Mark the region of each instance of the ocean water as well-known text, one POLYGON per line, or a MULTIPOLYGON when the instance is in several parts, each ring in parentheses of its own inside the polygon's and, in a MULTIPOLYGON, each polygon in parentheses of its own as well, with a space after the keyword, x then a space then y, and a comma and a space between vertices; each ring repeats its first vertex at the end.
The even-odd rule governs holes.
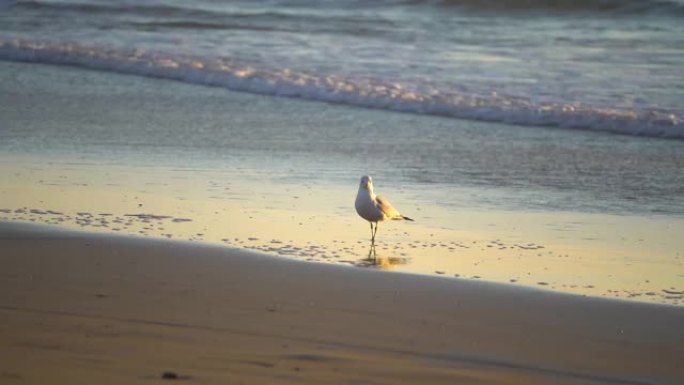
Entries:
POLYGON ((212 85, 236 90, 413 113, 545 127, 603 131, 639 136, 684 139, 684 3, 680 0, 368 0, 172 1, 137 1, 61 0, 19 1, 3 0, 0 4, 0 60, 69 65, 212 85))

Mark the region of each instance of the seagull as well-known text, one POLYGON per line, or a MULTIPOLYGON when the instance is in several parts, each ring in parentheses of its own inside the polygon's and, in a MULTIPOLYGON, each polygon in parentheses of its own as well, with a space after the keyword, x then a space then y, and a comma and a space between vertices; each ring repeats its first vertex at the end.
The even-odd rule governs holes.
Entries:
POLYGON ((355 207, 358 214, 364 219, 370 222, 371 230, 371 246, 374 246, 374 241, 377 231, 378 223, 387 220, 405 220, 412 221, 414 220, 403 215, 396 210, 387 199, 374 193, 373 182, 371 176, 363 176, 360 181, 360 184, 355 203, 355 207), (375 222, 375 228, 373 225, 375 222))

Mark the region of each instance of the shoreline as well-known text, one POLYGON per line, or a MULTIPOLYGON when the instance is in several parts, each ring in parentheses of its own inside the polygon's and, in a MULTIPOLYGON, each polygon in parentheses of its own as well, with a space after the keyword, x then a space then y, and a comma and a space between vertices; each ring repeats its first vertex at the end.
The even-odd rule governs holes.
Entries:
MULTIPOLYGON (((80 231, 202 242, 304 261, 385 269, 412 274, 498 283, 565 293, 681 306, 684 302, 677 266, 682 264, 681 255, 673 255, 671 260, 663 259, 675 245, 676 239, 666 239, 678 226, 668 218, 647 219, 553 212, 548 213, 488 211, 456 211, 468 218, 469 228, 449 230, 429 223, 391 224, 383 227, 376 260, 369 260, 364 223, 342 207, 337 214, 302 206, 303 214, 296 207, 282 208, 259 207, 259 201, 221 199, 211 200, 173 198, 164 193, 141 193, 128 186, 105 194, 98 190, 96 180, 90 179, 89 187, 81 187, 74 177, 71 182, 53 187, 46 184, 44 195, 63 194, 66 198, 57 205, 38 205, 30 198, 35 184, 21 186, 9 195, 8 206, 0 207, 0 221, 33 223, 80 231), (650 256, 651 260, 623 258, 634 253, 650 256), (598 239, 611 236, 599 243, 595 240, 577 242, 581 235, 598 239), (645 244, 636 241, 647 236, 656 238, 645 244), (648 223, 652 225, 647 233, 638 231, 648 223), (624 236, 635 240, 626 243, 624 236), (570 239, 565 235, 575 233, 570 239)), ((290 185, 290 192, 277 199, 289 200, 288 195, 311 195, 313 190, 308 187, 298 190, 290 185)), ((75 174, 85 180, 93 171, 75 174)), ((324 195, 332 190, 327 188, 315 194, 324 195)), ((193 189, 186 181, 182 190, 193 189)), ((172 178, 161 175, 160 180, 172 178)))
POLYGON ((376 383, 431 383, 532 384, 593 381, 626 384, 677 384, 684 376, 678 357, 684 355, 683 309, 679 307, 584 297, 463 280, 453 280, 287 260, 196 243, 91 234, 0 223, 2 254, 0 317, 6 328, 0 329, 2 378, 10 383, 146 383, 168 372, 197 382, 328 383, 372 381, 376 383))
POLYGON ((683 158, 680 149, 667 141, 641 141, 583 132, 575 133, 423 117, 239 93, 170 81, 49 66, 0 63, 0 70, 11 81, 1 83, 0 110, 7 119, 7 128, 0 133, 0 220, 23 220, 96 231, 210 242, 303 260, 367 266, 369 225, 354 213, 353 202, 359 175, 373 175, 380 193, 417 222, 382 224, 378 236, 378 267, 411 273, 498 282, 594 296, 626 298, 679 305, 684 304, 684 240, 679 235, 684 227, 682 201, 677 195, 683 158))
MULTIPOLYGON (((199 239, 193 239, 171 238, 150 234, 121 233, 82 228, 64 227, 58 224, 50 224, 27 221, 14 221, 0 220, 0 237, 4 234, 22 234, 28 239, 34 238, 31 234, 40 234, 40 238, 91 238, 103 241, 112 240, 123 242, 147 242, 158 243, 162 245, 173 244, 186 248, 200 248, 210 250, 228 255, 235 253, 247 258, 268 259, 276 261, 291 262, 297 264, 310 264, 329 267, 333 269, 348 269, 354 271, 371 271, 382 274, 396 274, 404 276, 449 281, 466 282, 470 284, 489 286, 503 290, 509 290, 534 293, 540 293, 553 296, 582 299, 643 305, 671 307, 679 309, 684 309, 681 304, 648 301, 626 297, 615 297, 595 295, 556 290, 545 285, 522 285, 511 282, 505 282, 460 276, 451 276, 440 274, 426 274, 402 270, 396 270, 388 268, 382 263, 390 263, 379 260, 375 262, 366 259, 355 262, 343 263, 332 263, 326 260, 303 259, 285 254, 273 254, 257 248, 252 248, 221 242, 199 239)), ((679 299, 681 293, 675 293, 679 299)))

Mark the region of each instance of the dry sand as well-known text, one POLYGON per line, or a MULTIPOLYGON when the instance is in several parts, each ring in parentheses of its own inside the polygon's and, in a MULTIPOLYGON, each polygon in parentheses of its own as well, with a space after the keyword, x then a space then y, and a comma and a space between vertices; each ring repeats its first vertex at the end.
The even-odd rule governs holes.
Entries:
POLYGON ((684 308, 591 298, 471 281, 411 275, 279 259, 230 249, 184 242, 141 239, 55 230, 42 227, 3 223, 0 231, 0 384, 125 384, 174 382, 226 384, 550 384, 684 384, 684 308), (162 380, 163 372, 172 372, 178 379, 162 380))

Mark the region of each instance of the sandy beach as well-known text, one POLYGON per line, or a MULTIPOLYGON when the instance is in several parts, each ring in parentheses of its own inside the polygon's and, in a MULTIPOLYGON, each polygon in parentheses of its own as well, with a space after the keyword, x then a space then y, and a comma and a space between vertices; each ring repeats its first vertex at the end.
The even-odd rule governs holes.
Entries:
POLYGON ((193 383, 270 384, 389 384, 408 383, 455 384, 680 384, 684 377, 681 359, 684 354, 684 308, 592 298, 477 282, 385 272, 287 260, 226 248, 175 241, 166 241, 68 231, 41 226, 3 223, 0 228, 0 293, 0 379, 6 384, 159 383, 164 375, 193 383))

